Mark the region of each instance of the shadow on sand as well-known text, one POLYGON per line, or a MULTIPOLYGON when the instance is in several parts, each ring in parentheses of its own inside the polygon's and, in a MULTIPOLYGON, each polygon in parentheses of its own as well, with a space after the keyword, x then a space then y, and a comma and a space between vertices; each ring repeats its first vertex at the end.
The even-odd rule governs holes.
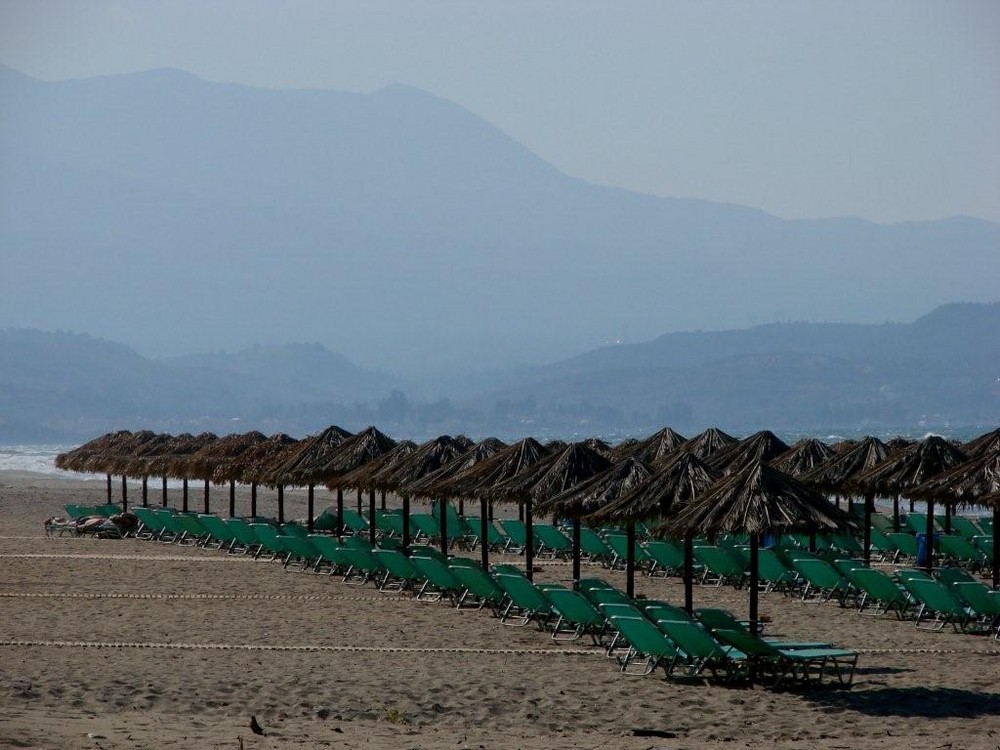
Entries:
POLYGON ((1000 715, 1000 694, 950 688, 931 688, 915 686, 906 688, 881 688, 861 689, 857 687, 848 691, 821 691, 808 695, 808 699, 833 711, 853 711, 872 716, 923 717, 928 718, 942 717, 969 718, 1000 715))

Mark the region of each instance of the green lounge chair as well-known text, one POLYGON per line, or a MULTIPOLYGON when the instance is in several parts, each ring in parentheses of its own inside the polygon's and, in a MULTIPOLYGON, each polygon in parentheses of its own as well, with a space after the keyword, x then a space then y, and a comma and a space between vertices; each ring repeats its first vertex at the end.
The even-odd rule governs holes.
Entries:
POLYGON ((542 589, 543 596, 547 599, 557 620, 551 626, 553 640, 574 640, 585 634, 590 635, 595 644, 599 644, 607 628, 605 617, 584 597, 579 593, 563 587, 547 586, 542 589))
POLYGON ((683 572, 684 564, 684 552, 682 546, 672 541, 649 541, 643 546, 652 563, 648 571, 649 575, 661 574, 665 576, 674 576, 679 575, 683 572))
MULTIPOLYGON (((504 551, 514 554, 523 554, 527 545, 527 538, 526 527, 524 523, 516 519, 504 519, 500 521, 500 525, 507 539, 504 551)), ((537 546, 539 540, 536 539, 532 542, 537 546)))
POLYGON ((835 598, 841 606, 845 606, 845 602, 852 592, 850 584, 833 566, 823 560, 803 558, 792 560, 792 565, 805 582, 801 597, 802 601, 824 602, 835 598))
POLYGON ((154 510, 157 517, 165 526, 166 532, 160 537, 160 541, 181 544, 183 543, 188 533, 184 527, 178 520, 179 513, 175 513, 172 509, 158 508, 154 510))
POLYGON ((892 532, 884 532, 873 526, 870 530, 870 548, 872 557, 878 561, 895 561, 899 553, 898 547, 888 538, 887 534, 892 532))
POLYGON ((141 523, 136 534, 137 538, 142 538, 155 540, 159 540, 164 533, 167 533, 167 527, 152 508, 144 507, 137 507, 132 510, 141 523))
POLYGON ((411 514, 410 519, 412 539, 415 541, 426 542, 431 542, 439 538, 440 534, 440 526, 436 518, 430 514, 423 513, 421 514, 411 514))
POLYGON ((913 535, 920 533, 926 533, 927 527, 927 515, 919 513, 908 513, 905 518, 905 528, 913 535))
POLYGON ((982 535, 974 537, 973 542, 976 547, 984 556, 984 561, 986 565, 991 565, 993 561, 993 537, 991 533, 990 535, 982 535))
POLYGON ((278 538, 286 553, 283 565, 286 570, 293 559, 301 561, 303 571, 310 568, 316 571, 316 567, 323 557, 307 537, 301 537, 294 535, 287 535, 281 534, 278 538))
POLYGON ((388 570, 379 558, 374 555, 372 548, 366 549, 349 546, 345 544, 338 553, 338 557, 343 561, 344 565, 342 582, 349 585, 363 585, 372 580, 378 589, 379 582, 388 574, 388 570))
POLYGON ((452 574, 461 585, 462 589, 457 598, 456 605, 459 609, 467 605, 475 605, 480 609, 488 605, 494 613, 499 615, 499 609, 505 597, 504 591, 491 576, 478 565, 462 565, 453 563, 448 566, 452 574))
POLYGON ((678 652, 671 640, 664 635, 659 629, 645 618, 640 616, 612 615, 609 619, 609 623, 618 634, 617 638, 627 646, 625 655, 617 657, 621 672, 628 675, 643 676, 651 674, 657 667, 662 666, 667 676, 671 675, 674 663, 678 657, 678 652), (633 667, 634 662, 640 665, 638 671, 633 667))
POLYGON ((938 581, 931 579, 911 576, 902 578, 903 585, 919 605, 915 619, 915 627, 919 629, 939 630, 950 623, 955 631, 966 632, 972 623, 975 613, 958 599, 948 588, 938 581))
POLYGON ((893 611, 898 619, 902 619, 913 601, 902 588, 901 589, 892 578, 880 570, 858 566, 847 572, 847 577, 861 594, 857 599, 858 613, 877 616, 893 611), (870 605, 871 609, 865 611, 870 605))
POLYGON ((938 538, 939 555, 944 563, 951 562, 969 565, 977 568, 982 566, 985 560, 981 551, 976 548, 974 544, 962 536, 941 534, 938 538))
MULTIPOLYGON (((614 555, 609 565, 610 569, 624 569, 627 559, 627 534, 609 533, 605 535, 606 544, 612 549, 614 555)), ((637 570, 646 569, 652 566, 653 560, 643 548, 637 538, 634 547, 634 563, 637 570)))
POLYGON ((360 534, 368 531, 368 520, 354 510, 345 507, 343 510, 343 520, 345 529, 349 531, 353 534, 360 534))
POLYGON ((523 576, 503 574, 496 576, 497 583, 503 590, 506 596, 506 604, 501 611, 500 620, 502 624, 514 626, 523 626, 534 620, 538 625, 540 629, 544 629, 553 612, 552 608, 548 601, 534 584, 523 576))
POLYGON ((965 603, 970 610, 980 617, 985 628, 993 630, 995 640, 1000 640, 1000 591, 991 590, 979 582, 959 582, 953 585, 953 589, 960 600, 965 603))
POLYGON ((234 531, 219 517, 211 514, 199 514, 198 518, 201 523, 209 532, 212 538, 217 544, 220 549, 224 549, 228 552, 232 550, 239 541, 234 531))
POLYGON ((306 527, 296 522, 287 522, 281 525, 281 531, 284 536, 296 536, 300 538, 306 538, 309 533, 306 527))
POLYGON ((972 541, 974 537, 984 534, 972 519, 964 516, 957 515, 952 517, 951 523, 952 531, 960 535, 968 541, 972 541))
POLYGON ((441 564, 447 566, 450 562, 449 557, 443 553, 438 548, 428 545, 411 545, 410 551, 411 555, 423 557, 429 557, 434 559, 441 564))
POLYGON ((409 559, 425 579, 416 596, 418 601, 437 601, 446 598, 456 604, 464 589, 463 584, 458 580, 445 563, 435 558, 421 556, 413 554, 409 559))
POLYGON ((315 566, 315 570, 319 572, 325 564, 330 566, 330 575, 344 572, 349 565, 346 559, 340 554, 344 547, 335 537, 322 534, 311 534, 308 538, 320 556, 315 566))
POLYGON ((764 592, 779 591, 786 592, 792 590, 798 586, 800 579, 797 573, 787 567, 772 549, 759 549, 758 556, 758 575, 759 585, 762 584, 764 592))
POLYGON ((256 556, 260 553, 261 543, 247 522, 240 518, 228 518, 223 521, 229 528, 237 539, 237 544, 242 546, 244 553, 256 556))
POLYGON ((833 648, 799 649, 783 649, 777 648, 742 631, 720 629, 713 632, 719 641, 739 650, 759 674, 771 674, 773 681, 772 686, 778 686, 787 676, 802 683, 820 684, 828 672, 835 676, 840 685, 851 686, 858 659, 858 653, 852 650, 833 648))
POLYGON ((692 677, 702 675, 706 669, 715 677, 723 676, 727 680, 744 679, 748 677, 746 656, 741 650, 721 646, 709 632, 699 625, 688 620, 658 620, 655 625, 677 646, 678 654, 671 671, 682 664, 687 675, 692 677))
POLYGON ((566 557, 572 550, 572 541, 555 527, 546 523, 533 523, 534 536, 538 541, 538 552, 540 556, 548 555, 554 558, 566 557))
POLYGON ((264 550, 271 552, 271 560, 280 559, 283 563, 289 552, 283 542, 279 537, 281 536, 278 530, 270 524, 266 523, 251 523, 249 526, 251 530, 256 536, 260 543, 260 547, 254 557, 258 559, 264 550))
POLYGON ((192 513, 180 513, 175 516, 176 520, 185 531, 187 535, 187 539, 192 540, 196 546, 202 546, 211 539, 211 534, 198 517, 198 516, 192 513))
POLYGON ((614 558, 614 552, 597 533, 588 527, 581 525, 580 530, 580 544, 581 554, 587 556, 592 562, 598 562, 610 565, 611 560, 614 558))
POLYGON ((734 556, 732 552, 721 547, 710 545, 694 545, 693 550, 694 558, 705 568, 700 582, 704 585, 713 585, 720 586, 725 584, 742 587, 746 575, 746 571, 743 566, 734 556))
MULTIPOLYGON (((740 620, 726 610, 714 608, 701 608, 696 611, 697 619, 708 631, 713 633, 717 630, 733 630, 750 634, 747 621, 740 620)), ((759 633, 759 639, 776 648, 783 649, 805 649, 826 648, 831 646, 830 642, 812 641, 800 641, 762 637, 759 633)), ((758 623, 759 630, 763 629, 763 623, 758 623)))
POLYGON ((413 561, 399 551, 386 549, 374 549, 371 554, 384 566, 384 574, 376 582, 377 588, 381 591, 395 591, 402 592, 415 585, 425 580, 424 574, 416 566, 413 561))

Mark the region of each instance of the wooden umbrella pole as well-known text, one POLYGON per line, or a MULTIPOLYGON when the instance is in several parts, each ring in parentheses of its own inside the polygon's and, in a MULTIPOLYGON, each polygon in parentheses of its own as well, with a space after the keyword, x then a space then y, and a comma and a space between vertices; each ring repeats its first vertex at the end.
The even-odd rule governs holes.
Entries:
POLYGON ((693 535, 686 534, 684 540, 684 571, 683 575, 685 592, 685 609, 689 614, 693 614, 693 535))
POLYGON ((446 499, 442 498, 438 500, 440 539, 440 546, 442 554, 447 555, 448 545, 447 503, 446 499))
POLYGON ((257 482, 251 482, 251 505, 250 514, 252 518, 256 518, 257 514, 257 482))
POLYGON ((162 478, 162 484, 161 503, 162 507, 167 507, 168 505, 167 477, 164 475, 162 478))
POLYGON ((210 480, 205 478, 204 483, 204 512, 206 515, 210 513, 210 480))
POLYGON ((284 523, 284 486, 279 484, 277 488, 278 523, 284 523))
POLYGON ((897 534, 900 530, 900 496, 898 493, 894 496, 893 507, 893 531, 897 534))
POLYGON ((314 484, 310 483, 307 487, 307 530, 310 534, 313 532, 314 514, 314 484))
POLYGON ((410 542, 410 495, 403 495, 403 554, 409 554, 410 542))
POLYGON ((521 507, 523 511, 526 534, 526 546, 525 550, 526 558, 526 574, 529 580, 533 581, 534 543, 533 535, 532 506, 530 497, 521 507))
POLYGON ((236 485, 235 480, 230 480, 229 489, 229 517, 231 518, 235 517, 236 491, 236 485))
POLYGON ((183 486, 182 495, 182 512, 189 512, 189 504, 188 479, 184 477, 182 488, 183 486))
POLYGON ((124 474, 122 477, 122 495, 121 493, 122 501, 121 503, 123 511, 127 511, 128 507, 127 480, 127 478, 124 474))
POLYGON ((148 477, 143 475, 142 480, 142 507, 148 507, 148 477))
POLYGON ((356 501, 357 507, 356 509, 359 516, 363 514, 363 490, 359 487, 356 493, 356 501))
POLYGON ((874 503, 874 493, 869 492, 865 495, 863 541, 864 562, 866 567, 870 567, 871 549, 871 527, 872 511, 874 503))
POLYGON ((925 566, 928 573, 932 572, 934 564, 934 503, 932 498, 928 498, 927 503, 927 508, 925 550, 926 559, 925 566))
POLYGON ((337 511, 336 532, 339 539, 343 536, 344 522, 344 498, 342 488, 337 488, 337 511))
POLYGON ((996 501, 993 507, 993 534, 992 555, 993 559, 992 566, 992 580, 994 589, 1000 589, 1000 530, 1000 501, 996 501))
POLYGON ((626 561, 626 593, 629 598, 634 598, 635 549, 635 525, 633 521, 629 521, 626 527, 626 544, 627 548, 626 561))
POLYGON ((581 523, 579 518, 572 518, 572 575, 574 583, 578 583, 581 576, 581 523))
POLYGON ((488 503, 486 499, 481 499, 480 504, 480 534, 481 556, 481 563, 484 570, 489 571, 489 545, 488 526, 489 522, 488 515, 488 503))
POLYGON ((113 492, 112 489, 112 476, 109 472, 106 476, 106 490, 107 504, 111 505, 113 492))
POLYGON ((759 628, 758 627, 759 614, 758 613, 758 583, 759 573, 758 569, 759 547, 759 535, 753 534, 750 538, 750 608, 749 615, 751 636, 757 637, 759 628))
POLYGON ((369 541, 372 548, 376 547, 376 533, 377 529, 376 518, 376 491, 373 489, 369 489, 369 511, 368 515, 369 527, 369 541))
POLYGON ((951 529, 952 507, 950 503, 945 502, 945 513, 944 534, 951 534, 951 529))

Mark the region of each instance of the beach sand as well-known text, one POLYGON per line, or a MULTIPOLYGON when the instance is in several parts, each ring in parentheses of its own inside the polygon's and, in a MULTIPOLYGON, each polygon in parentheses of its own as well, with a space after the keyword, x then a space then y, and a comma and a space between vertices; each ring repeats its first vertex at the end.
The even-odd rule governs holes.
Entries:
MULTIPOLYGON (((915 631, 912 622, 863 617, 834 603, 808 604, 776 594, 761 595, 761 611, 771 618, 768 635, 827 641, 863 651, 853 689, 769 690, 689 682, 623 676, 587 639, 560 644, 536 629, 507 627, 484 611, 466 610, 342 583, 339 578, 281 569, 281 565, 189 547, 134 540, 43 537, 43 521, 68 503, 103 503, 104 484, 0 471, 0 748, 428 748, 600 748, 604 749, 776 747, 785 748, 1000 748, 1000 642, 980 636, 915 631), (264 727, 265 737, 250 732, 251 715, 264 727)), ((739 614, 747 612, 747 592, 725 587, 696 587, 695 606, 724 606, 739 614)), ((638 577, 638 593, 677 602, 684 598, 679 579, 638 577)), ((287 518, 305 517, 305 492, 287 491, 287 518)), ((540 561, 540 580, 566 580, 569 566, 540 561)), ((586 571, 624 586, 623 574, 592 566, 586 571)), ((226 511, 227 488, 213 488, 213 510, 226 511)), ((274 513, 274 494, 261 490, 260 511, 274 513)), ((246 513, 249 493, 241 487, 237 512, 246 513)), ((201 487, 192 487, 191 507, 201 507, 201 487)), ((319 489, 316 508, 329 506, 331 496, 319 489)), ((179 490, 170 490, 170 505, 180 505, 179 490)), ((130 487, 130 501, 139 501, 139 490, 130 487)))

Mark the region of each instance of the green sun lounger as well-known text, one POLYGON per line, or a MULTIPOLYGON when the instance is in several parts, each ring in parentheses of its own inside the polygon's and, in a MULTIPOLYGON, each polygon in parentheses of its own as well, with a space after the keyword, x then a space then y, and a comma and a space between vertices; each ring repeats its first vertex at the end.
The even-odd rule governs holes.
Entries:
POLYGON ((609 623, 617 633, 617 637, 626 647, 625 653, 621 656, 616 657, 622 672, 627 675, 644 676, 651 674, 658 667, 662 666, 667 676, 671 674, 678 652, 672 641, 652 623, 642 616, 612 615, 609 619, 609 623))
POLYGON ((858 565, 846 573, 847 578, 859 592, 857 599, 858 613, 873 616, 879 616, 891 611, 895 613, 898 619, 902 619, 912 603, 910 596, 888 575, 880 570, 858 565))
POLYGON ((495 614, 499 614, 499 608, 505 597, 503 589, 497 584, 496 580, 478 565, 470 565, 456 564, 452 562, 448 567, 452 574, 463 587, 456 600, 456 605, 459 609, 467 605, 473 605, 480 609, 488 605, 495 614))
POLYGON ((496 581, 503 590, 506 596, 505 606, 501 610, 500 620, 502 624, 516 626, 524 626, 531 622, 535 621, 541 629, 545 628, 549 618, 553 613, 552 607, 539 589, 525 577, 517 575, 502 574, 496 576, 496 581))
POLYGON ((713 633, 719 641, 740 651, 759 674, 770 674, 773 681, 771 686, 777 686, 789 677, 803 684, 820 684, 827 674, 832 674, 840 685, 851 686, 858 659, 858 653, 852 650, 835 648, 797 649, 780 649, 741 631, 720 629, 713 633))
POLYGON ((951 624, 954 630, 965 632, 971 627, 977 629, 973 622, 975 613, 958 599, 945 585, 933 579, 909 576, 901 578, 903 585, 915 600, 918 606, 914 624, 918 629, 939 630, 947 624, 951 624))
POLYGON ((553 640, 574 640, 585 634, 590 635, 595 644, 599 644, 607 626, 605 618, 598 609, 579 593, 563 587, 548 586, 541 589, 544 596, 548 601, 556 618, 551 627, 553 640))
POLYGON ((694 545, 693 550, 693 556, 705 569, 700 583, 704 584, 720 586, 724 584, 741 587, 746 577, 747 572, 731 551, 721 547, 710 545, 694 545))
POLYGON ((674 662, 671 673, 679 666, 683 666, 687 676, 693 677, 701 675, 707 670, 715 677, 722 677, 727 680, 744 679, 748 677, 746 655, 738 649, 724 647, 706 630, 698 624, 687 620, 657 620, 656 625, 677 647, 678 656, 674 662))
POLYGON ((572 542, 558 529, 550 524, 542 523, 533 523, 533 530, 535 538, 538 542, 538 555, 543 556, 547 555, 555 558, 562 558, 568 556, 572 550, 572 542))
POLYGON ((463 585, 455 576, 446 564, 435 558, 422 556, 414 554, 409 559, 425 579, 415 598, 420 601, 436 601, 446 598, 456 604, 464 589, 463 585))
POLYGON ((658 540, 645 543, 644 548, 652 563, 648 571, 649 576, 660 574, 667 576, 681 575, 684 567, 684 554, 683 547, 674 541, 658 540))

